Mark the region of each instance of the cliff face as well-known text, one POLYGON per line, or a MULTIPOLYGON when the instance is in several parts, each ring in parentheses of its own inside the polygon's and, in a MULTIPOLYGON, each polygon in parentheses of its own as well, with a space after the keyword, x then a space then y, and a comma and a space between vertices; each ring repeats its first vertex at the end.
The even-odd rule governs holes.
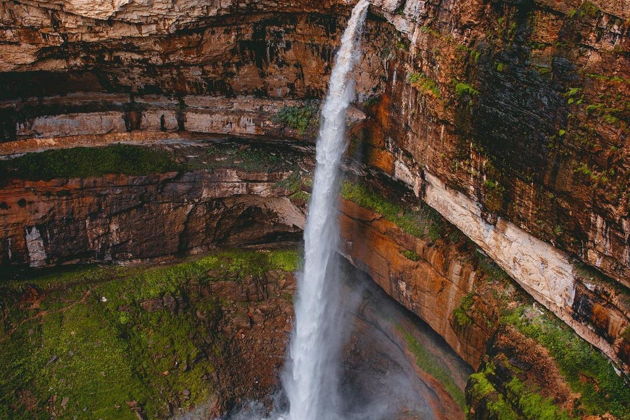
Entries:
MULTIPOLYGON (((275 172, 256 172, 255 168, 240 168, 237 164, 230 168, 217 168, 213 171, 170 172, 152 175, 106 175, 101 177, 43 180, 15 180, 4 186, 0 194, 3 210, 1 252, 4 264, 28 263, 33 267, 73 262, 151 259, 199 252, 218 247, 230 247, 299 241, 304 221, 303 211, 290 201, 277 185, 289 173, 280 168, 275 172)), ((253 153, 247 144, 240 144, 238 148, 222 147, 207 149, 178 144, 170 146, 192 166, 190 160, 210 160, 220 157, 219 166, 226 163, 220 155, 233 153, 234 159, 248 159, 247 153, 253 153)), ((284 149, 288 156, 299 157, 297 153, 292 154, 284 149)), ((274 153, 272 146, 264 153, 274 153)))
MULTIPOLYGON (((534 0, 417 1, 373 1, 364 37, 364 55, 356 74, 358 93, 349 157, 405 184, 412 192, 401 205, 404 211, 428 204, 468 237, 531 296, 628 372, 628 290, 630 276, 629 161, 628 124, 628 6, 625 0, 570 1, 534 0)), ((0 3, 0 149, 4 155, 74 145, 178 138, 189 141, 192 133, 268 136, 310 142, 315 134, 317 101, 325 92, 334 50, 352 2, 262 1, 136 1, 56 0, 0 3)), ((296 238, 301 224, 295 221, 305 193, 276 186, 293 168, 248 175, 224 168, 219 172, 106 177, 80 180, 12 181, 0 192, 3 240, 0 244, 3 262, 42 264, 88 259, 150 258, 222 245, 250 244, 296 238), (155 236, 147 235, 146 225, 155 221, 155 236)), ((384 208, 346 200, 341 211, 347 255, 390 294, 433 326, 472 366, 495 366, 484 360, 485 344, 493 342, 501 312, 499 302, 480 309, 480 298, 466 297, 484 290, 485 278, 472 243, 421 238, 400 217, 383 217, 384 208), (460 310, 464 303, 491 320, 469 323, 460 310)), ((482 407, 486 400, 477 395, 472 401, 482 407)))

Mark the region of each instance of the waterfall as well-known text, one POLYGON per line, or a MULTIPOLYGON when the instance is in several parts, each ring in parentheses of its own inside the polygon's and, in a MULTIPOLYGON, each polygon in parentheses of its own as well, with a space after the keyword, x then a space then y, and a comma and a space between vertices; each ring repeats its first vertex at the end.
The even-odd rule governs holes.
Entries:
POLYGON ((346 145, 345 136, 346 111, 355 94, 354 83, 350 75, 360 55, 360 37, 369 4, 368 0, 360 0, 354 8, 337 53, 330 80, 329 89, 322 111, 322 118, 316 149, 316 169, 304 236, 305 246, 303 272, 298 275, 298 287, 295 308, 295 325, 289 348, 289 358, 283 377, 283 385, 289 401, 289 420, 327 420, 339 417, 340 405, 338 394, 339 353, 341 345, 341 309, 338 267, 335 261, 339 240, 339 228, 337 218, 337 205, 339 193, 340 162, 346 145))

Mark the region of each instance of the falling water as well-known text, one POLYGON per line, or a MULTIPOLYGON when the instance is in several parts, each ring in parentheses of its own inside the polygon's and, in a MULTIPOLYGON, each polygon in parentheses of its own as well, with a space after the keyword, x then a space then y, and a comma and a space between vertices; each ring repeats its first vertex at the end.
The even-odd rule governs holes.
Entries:
POLYGON ((368 0, 360 0, 353 11, 336 57, 330 80, 329 91, 323 107, 316 154, 317 161, 312 194, 304 236, 305 244, 304 269, 298 280, 298 290, 295 311, 295 327, 290 346, 290 357, 283 378, 283 383, 290 405, 289 420, 310 420, 333 419, 339 417, 340 405, 338 398, 338 374, 339 364, 337 358, 341 344, 340 323, 341 318, 338 267, 335 261, 339 235, 336 204, 338 200, 340 163, 346 145, 345 138, 346 111, 354 95, 354 82, 349 76, 359 57, 360 37, 369 4, 368 0))

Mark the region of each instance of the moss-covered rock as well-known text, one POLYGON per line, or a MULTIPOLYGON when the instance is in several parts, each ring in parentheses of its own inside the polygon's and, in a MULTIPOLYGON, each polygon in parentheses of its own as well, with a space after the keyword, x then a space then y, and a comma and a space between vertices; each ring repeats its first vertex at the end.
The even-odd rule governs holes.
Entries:
POLYGON ((231 342, 242 304, 247 306, 247 298, 239 299, 241 289, 249 290, 255 283, 275 292, 257 297, 269 306, 286 301, 287 291, 277 286, 279 280, 297 268, 296 251, 273 251, 228 251, 173 265, 150 267, 88 267, 37 272, 5 272, 5 278, 11 279, 0 284, 3 317, 0 332, 0 364, 6 369, 0 380, 0 417, 5 418, 136 418, 135 411, 149 418, 161 418, 212 400, 219 407, 225 407, 242 389, 226 390, 230 383, 224 380, 237 348, 231 342))

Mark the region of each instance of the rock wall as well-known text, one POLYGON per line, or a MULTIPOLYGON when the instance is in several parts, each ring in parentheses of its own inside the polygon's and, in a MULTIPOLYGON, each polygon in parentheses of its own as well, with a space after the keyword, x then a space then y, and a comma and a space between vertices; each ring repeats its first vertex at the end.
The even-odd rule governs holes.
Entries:
MULTIPOLYGON (((94 261, 118 261, 148 259, 195 253, 218 247, 254 246, 269 243, 295 242, 300 240, 304 222, 304 212, 288 199, 284 189, 277 187, 277 183, 285 178, 289 172, 278 171, 272 173, 232 168, 219 168, 213 171, 174 172, 133 176, 123 174, 44 181, 14 180, 0 188, 0 254, 3 264, 26 264, 37 266, 94 261)), ((199 153, 199 148, 194 148, 187 153, 199 153)))
MULTIPOLYGON (((473 240, 529 293, 627 371, 629 353, 627 337, 630 266, 630 144, 628 140, 628 6, 624 0, 603 1, 499 0, 454 1, 385 0, 373 2, 365 34, 364 57, 356 73, 359 107, 368 118, 351 132, 355 159, 407 184, 416 193, 415 204, 426 202, 473 240)), ((186 136, 186 132, 229 133, 311 139, 314 133, 280 123, 276 117, 285 106, 300 107, 324 94, 334 49, 352 2, 269 1, 153 2, 19 1, 0 4, 0 134, 3 154, 74 143, 88 133, 112 140, 186 136)), ((370 233, 375 239, 355 249, 356 256, 387 291, 424 318, 475 366, 482 356, 476 343, 467 348, 448 316, 439 318, 426 308, 444 307, 444 316, 479 283, 472 278, 475 265, 445 263, 441 271, 417 262, 421 277, 394 251, 404 245, 427 261, 452 259, 453 248, 429 251, 372 216, 354 209, 363 227, 357 231, 344 222, 347 237, 358 247, 360 234, 370 233), (454 285, 426 293, 437 284, 454 285), (426 287, 418 278, 433 278, 426 287)), ((35 266, 51 258, 45 247, 49 238, 38 226, 35 212, 19 222, 10 235, 35 266)), ((18 185, 35 200, 47 201, 30 189, 42 184, 18 185)), ((8 254, 14 244, 3 247, 4 258, 18 258, 8 254)), ((176 211, 182 221, 187 204, 176 211)), ((478 337, 490 335, 479 326, 478 337)))
MULTIPOLYGON (((627 56, 622 52, 628 40, 623 2, 566 2, 560 5, 544 1, 421 2, 413 0, 375 3, 367 26, 364 58, 357 72, 360 99, 382 97, 375 112, 380 114, 370 128, 368 161, 394 175, 399 161, 420 178, 425 167, 435 176, 482 205, 484 217, 491 222, 501 216, 535 236, 602 270, 607 275, 628 285, 630 258, 627 185, 628 179, 627 111, 622 97, 628 92, 627 56)), ((5 100, 1 127, 5 138, 138 130, 182 130, 276 135, 278 127, 261 128, 270 117, 251 111, 265 104, 245 99, 230 104, 217 99, 184 99, 187 94, 229 97, 312 98, 323 96, 334 47, 350 5, 326 1, 315 6, 301 2, 225 2, 208 4, 191 0, 177 5, 165 1, 151 7, 131 1, 90 8, 86 2, 11 2, 2 5, 4 39, 2 85, 5 100), (67 93, 86 92, 133 94, 129 99, 120 98, 117 106, 79 103, 67 93), (18 99, 63 94, 62 99, 18 99), (135 100, 136 96, 151 93, 167 96, 135 100), (55 109, 45 104, 51 102, 66 104, 55 109)))
MULTIPOLYGON (((303 210, 308 198, 309 180, 308 170, 314 164, 307 154, 296 153, 285 144, 273 144, 260 155, 257 143, 179 142, 157 143, 150 148, 172 150, 174 158, 192 165, 204 163, 207 169, 139 175, 120 174, 34 181, 15 178, 0 189, 0 213, 3 223, 1 234, 3 265, 27 263, 35 267, 68 263, 113 260, 163 259, 176 255, 200 252, 217 247, 278 245, 299 240, 304 220, 303 210), (268 168, 254 170, 253 164, 268 168)), ((345 184, 340 215, 344 254, 353 265, 369 274, 384 291, 426 322, 471 366, 484 369, 489 362, 487 349, 495 346, 498 331, 506 327, 505 315, 528 306, 535 291, 524 292, 453 225, 425 205, 419 210, 416 196, 399 184, 376 177, 372 182, 382 193, 345 184)), ((563 319, 578 332, 594 330, 591 337, 608 356, 624 367, 629 353, 625 332, 629 326, 627 299, 615 284, 590 276, 576 285, 574 307, 563 309, 569 316, 563 319)), ((597 389, 605 376, 621 382, 606 359, 569 331, 568 338, 579 341, 581 354, 588 356, 586 367, 597 361, 596 375, 587 382, 597 389)), ((447 378, 424 363, 418 365, 420 375, 449 390, 447 378)), ((526 380, 531 393, 539 387, 537 372, 529 372, 526 380)), ((470 406, 482 414, 486 399, 475 399, 470 406)), ((39 164, 35 176, 45 176, 51 169, 39 164)), ((559 356, 554 355, 545 362, 555 367, 559 356)), ((73 151, 54 151, 57 160, 73 151)), ((238 293, 230 288, 217 290, 217 294, 238 293)), ((618 391, 611 393, 611 401, 619 403, 618 391)), ((92 149, 104 158, 107 148, 92 149)), ((489 254, 499 262, 503 261, 500 256, 489 254)), ((497 388, 502 384, 501 378, 495 380, 497 388)), ((365 174, 360 179, 373 179, 365 174)), ((460 417, 460 409, 452 408, 460 417)), ((439 197, 448 197, 448 190, 439 197)))

